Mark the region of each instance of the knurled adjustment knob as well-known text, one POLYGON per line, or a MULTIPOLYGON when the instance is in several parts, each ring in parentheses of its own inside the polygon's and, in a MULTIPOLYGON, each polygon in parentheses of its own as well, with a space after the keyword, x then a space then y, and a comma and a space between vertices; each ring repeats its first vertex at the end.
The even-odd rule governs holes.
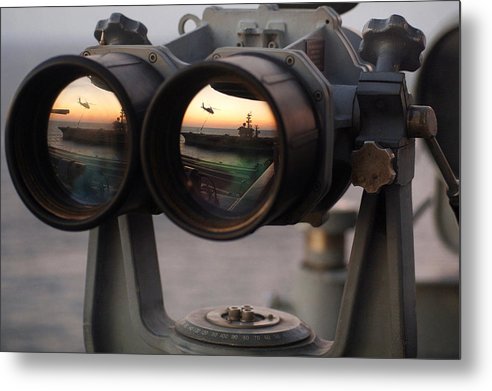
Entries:
POLYGON ((371 193, 378 193, 383 186, 393 183, 396 177, 396 173, 393 168, 393 161, 395 157, 394 153, 389 149, 379 147, 375 142, 370 141, 366 141, 360 149, 352 152, 352 181, 353 185, 363 187, 366 192, 371 193))
POLYGON ((359 50, 361 58, 376 66, 376 71, 382 72, 413 71, 417 70, 421 65, 421 52, 425 49, 426 39, 422 31, 413 27, 402 17, 398 15, 393 15, 386 19, 371 19, 365 26, 363 30, 363 39, 361 42, 359 50))
POLYGON ((120 13, 113 13, 110 18, 101 20, 97 23, 94 33, 95 37, 101 45, 149 45, 151 44, 147 37, 147 28, 140 22, 128 18, 120 13))

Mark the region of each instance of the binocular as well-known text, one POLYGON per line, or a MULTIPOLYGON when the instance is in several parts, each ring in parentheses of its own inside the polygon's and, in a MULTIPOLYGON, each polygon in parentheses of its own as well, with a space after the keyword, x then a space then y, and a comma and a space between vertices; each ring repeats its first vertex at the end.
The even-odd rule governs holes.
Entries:
MULTIPOLYGON (((15 187, 28 208, 45 223, 63 230, 84 230, 96 227, 108 218, 134 211, 163 212, 181 227, 197 235, 212 239, 234 239, 250 233, 265 224, 292 224, 303 220, 316 225, 323 223, 325 213, 344 193, 351 181, 352 167, 351 156, 364 114, 356 95, 360 75, 370 75, 375 68, 385 69, 388 54, 379 55, 388 33, 400 35, 407 48, 402 69, 416 69, 425 43, 422 33, 396 16, 384 22, 386 26, 369 27, 361 48, 363 61, 354 47, 358 36, 342 28, 338 15, 331 8, 321 7, 316 10, 281 10, 288 18, 301 17, 294 23, 271 21, 264 30, 247 25, 247 11, 232 13, 215 6, 206 10, 196 29, 163 46, 150 45, 143 25, 118 13, 98 23, 95 33, 100 45, 85 49, 80 56, 60 56, 42 63, 27 76, 13 101, 6 131, 6 147, 8 164, 15 187), (227 28, 240 25, 238 36, 226 34, 227 28)), ((261 6, 264 17, 275 14, 275 7, 261 6)))
POLYGON ((25 204, 39 219, 56 228, 71 231, 92 229, 89 249, 84 330, 89 351, 113 351, 115 346, 129 346, 129 351, 206 354, 236 354, 239 348, 245 354, 295 354, 322 357, 345 356, 416 356, 415 284, 411 184, 414 174, 415 138, 425 138, 448 186, 448 196, 457 218, 459 213, 459 184, 436 141, 437 121, 432 107, 414 105, 402 71, 418 70, 426 37, 398 15, 368 21, 361 36, 343 27, 336 9, 324 6, 315 9, 285 8, 264 4, 257 9, 206 8, 202 19, 186 14, 179 23, 180 36, 164 45, 154 45, 148 40, 145 26, 118 13, 98 22, 94 33, 99 45, 86 48, 79 56, 65 55, 43 62, 26 77, 13 101, 6 128, 6 156, 13 183, 25 204), (328 211, 342 197, 351 183, 364 189, 334 342, 321 339, 296 316, 265 307, 232 305, 199 309, 176 323, 164 311, 150 214, 164 213, 181 228, 203 238, 229 241, 249 234, 264 225, 282 225, 307 222, 317 227, 326 221, 328 211), (197 27, 185 34, 184 25, 191 20, 197 27))

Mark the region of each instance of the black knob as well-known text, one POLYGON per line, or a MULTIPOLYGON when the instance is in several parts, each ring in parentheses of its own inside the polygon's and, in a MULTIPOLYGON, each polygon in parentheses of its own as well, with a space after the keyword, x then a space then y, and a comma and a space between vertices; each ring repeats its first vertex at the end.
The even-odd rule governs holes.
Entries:
POLYGON ((130 19, 119 13, 113 13, 110 18, 101 20, 97 23, 94 33, 95 37, 101 45, 149 45, 151 44, 147 37, 147 28, 140 22, 130 19))
POLYGON ((390 71, 396 72, 400 70, 413 71, 417 70, 421 65, 421 52, 425 49, 426 41, 425 37, 422 31, 410 26, 404 18, 398 15, 393 15, 386 19, 371 19, 365 26, 363 30, 363 39, 361 42, 359 50, 361 58, 376 66, 376 70, 381 72, 390 71))

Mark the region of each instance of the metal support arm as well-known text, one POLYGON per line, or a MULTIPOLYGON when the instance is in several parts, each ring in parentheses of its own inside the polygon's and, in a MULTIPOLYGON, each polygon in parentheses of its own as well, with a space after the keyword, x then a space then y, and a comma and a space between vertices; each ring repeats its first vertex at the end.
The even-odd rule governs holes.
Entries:
POLYGON ((168 336, 173 322, 167 315, 164 308, 153 224, 151 215, 132 214, 123 216, 118 219, 112 219, 90 232, 84 314, 84 335, 87 352, 94 352, 163 354, 178 352, 168 342, 168 338, 161 338, 168 336))
POLYGON ((411 188, 411 183, 402 186, 395 184, 384 187, 379 194, 364 193, 357 223, 352 252, 350 257, 348 277, 345 287, 334 344, 330 356, 402 358, 416 356, 417 340, 416 335, 415 286, 411 188))

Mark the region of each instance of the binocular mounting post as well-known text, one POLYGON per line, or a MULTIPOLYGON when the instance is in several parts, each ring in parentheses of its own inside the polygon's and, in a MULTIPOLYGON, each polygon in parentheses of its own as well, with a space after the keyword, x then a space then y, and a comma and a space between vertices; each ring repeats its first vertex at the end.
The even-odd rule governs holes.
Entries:
MULTIPOLYGON (((293 315, 272 311, 270 323, 264 328, 253 328, 248 337, 258 337, 284 317, 288 324, 300 322, 302 334, 308 331, 308 336, 283 345, 257 345, 246 347, 233 343, 225 344, 210 342, 209 330, 191 325, 187 336, 179 332, 179 325, 167 316, 164 306, 152 219, 151 215, 131 214, 108 221, 90 232, 84 319, 84 333, 87 350, 91 352, 274 356, 297 355, 316 357, 415 357, 417 353, 412 199, 411 184, 414 174, 415 138, 425 124, 408 121, 409 113, 415 114, 405 83, 405 76, 400 70, 416 70, 420 65, 420 53, 425 46, 425 38, 419 30, 414 29, 401 17, 393 16, 385 20, 373 20, 365 27, 360 56, 375 65, 376 72, 361 73, 357 93, 360 127, 352 157, 352 182, 364 188, 340 311, 334 342, 320 339, 293 315), (201 334, 202 338, 193 338, 193 333, 201 334)), ((210 311, 223 323, 232 322, 225 309, 210 311)), ((237 339, 246 334, 234 331, 224 337, 237 339)), ((201 310, 192 314, 201 316, 205 313, 201 310)))

